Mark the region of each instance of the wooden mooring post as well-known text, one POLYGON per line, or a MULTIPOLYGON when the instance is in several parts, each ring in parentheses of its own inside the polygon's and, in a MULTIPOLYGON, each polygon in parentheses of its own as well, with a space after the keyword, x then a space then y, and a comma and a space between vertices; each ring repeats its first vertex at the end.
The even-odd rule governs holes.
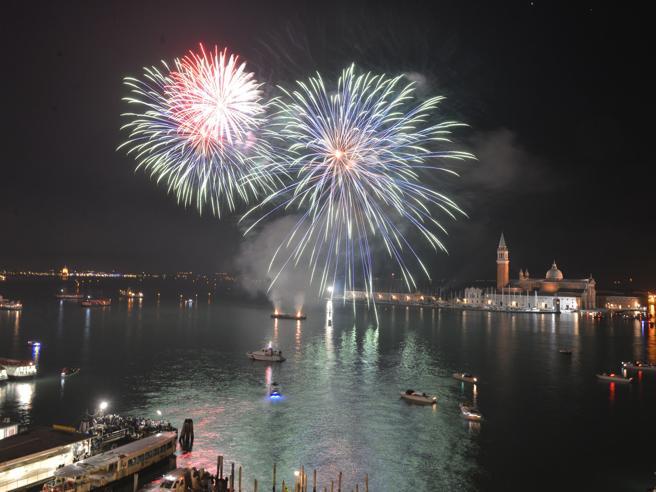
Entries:
MULTIPOLYGON (((272 492, 276 492, 276 463, 274 463, 273 466, 273 481, 272 492)), ((283 487, 283 492, 284 492, 284 488, 283 487)))
POLYGON ((238 492, 242 492, 242 467, 240 464, 238 471, 238 492))

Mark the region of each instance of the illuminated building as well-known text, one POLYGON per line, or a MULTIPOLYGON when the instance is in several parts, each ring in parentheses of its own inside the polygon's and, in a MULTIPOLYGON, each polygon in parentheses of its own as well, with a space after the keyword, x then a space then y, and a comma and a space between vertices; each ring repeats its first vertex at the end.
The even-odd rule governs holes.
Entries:
POLYGON ((33 487, 51 478, 57 468, 70 464, 90 452, 89 437, 67 428, 34 427, 26 432, 10 436, 0 440, 0 492, 6 492, 20 488, 33 487))

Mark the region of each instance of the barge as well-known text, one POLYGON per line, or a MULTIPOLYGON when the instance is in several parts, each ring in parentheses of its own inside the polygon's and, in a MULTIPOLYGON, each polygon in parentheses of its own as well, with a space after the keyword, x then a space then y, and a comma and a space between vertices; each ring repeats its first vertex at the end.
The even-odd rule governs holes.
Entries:
POLYGON ((37 368, 32 360, 20 360, 4 358, 0 358, 0 368, 5 370, 9 378, 18 378, 31 377, 35 376, 37 372, 37 368))
POLYGON ((277 311, 271 314, 271 318, 276 319, 298 320, 304 320, 308 317, 304 314, 300 313, 300 312, 295 314, 283 313, 278 313, 277 311))
POLYGON ((95 299, 89 298, 81 301, 80 304, 83 307, 105 307, 111 305, 111 299, 107 298, 99 298, 95 299))

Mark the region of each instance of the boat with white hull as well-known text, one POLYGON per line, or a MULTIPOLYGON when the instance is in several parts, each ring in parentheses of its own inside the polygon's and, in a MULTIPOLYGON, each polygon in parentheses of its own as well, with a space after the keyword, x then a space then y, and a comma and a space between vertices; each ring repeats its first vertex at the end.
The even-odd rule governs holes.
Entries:
POLYGON ((471 384, 476 384, 478 381, 477 377, 469 373, 453 373, 452 376, 455 379, 464 382, 473 383, 471 384))
POLYGON ((3 368, 5 367, 0 367, 0 382, 2 382, 8 380, 8 376, 7 371, 3 368))
POLYGON ((602 373, 597 375, 598 380, 606 382, 611 382, 625 384, 631 383, 633 379, 632 377, 626 377, 613 373, 607 374, 609 373, 602 373))
POLYGON ((475 407, 463 404, 460 405, 461 416, 468 421, 479 422, 483 420, 482 415, 479 410, 475 407))
POLYGON ((424 393, 417 392, 410 389, 400 393, 401 398, 410 403, 421 405, 433 405, 437 404, 437 397, 435 396, 424 393))
POLYGON ((282 362, 286 360, 283 356, 281 350, 275 350, 270 347, 256 351, 250 352, 246 354, 251 360, 257 361, 276 362, 282 362))
POLYGON ((105 487, 112 483, 136 473, 169 457, 175 453, 177 432, 162 432, 107 451, 70 465, 65 466, 55 471, 55 479, 43 485, 43 492, 88 492, 94 489, 105 487))

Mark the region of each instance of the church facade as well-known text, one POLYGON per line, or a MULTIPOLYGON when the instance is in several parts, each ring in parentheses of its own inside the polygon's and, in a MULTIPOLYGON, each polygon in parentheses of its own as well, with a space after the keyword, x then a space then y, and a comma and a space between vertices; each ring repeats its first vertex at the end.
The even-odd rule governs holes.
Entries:
POLYGON ((506 309, 553 311, 572 311, 582 309, 596 309, 596 283, 592 277, 570 279, 565 277, 554 261, 552 265, 543 278, 532 278, 527 269, 520 269, 517 279, 510 279, 510 255, 503 233, 498 244, 496 260, 497 268, 496 289, 484 289, 473 287, 465 290, 464 302, 475 306, 506 309))

